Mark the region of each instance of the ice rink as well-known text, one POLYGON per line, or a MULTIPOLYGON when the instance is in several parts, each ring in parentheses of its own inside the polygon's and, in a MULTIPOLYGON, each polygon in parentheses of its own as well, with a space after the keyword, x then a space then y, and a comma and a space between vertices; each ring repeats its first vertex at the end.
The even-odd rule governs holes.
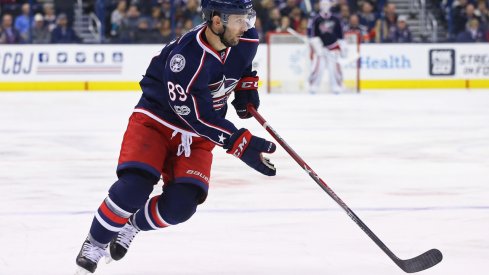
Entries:
MULTIPOLYGON (((277 131, 393 252, 403 259, 414 257, 431 248, 439 248, 445 256, 440 264, 419 274, 434 275, 486 275, 489 258, 489 91, 385 91, 343 95, 263 95, 260 112, 277 131)), ((216 148, 209 197, 193 218, 186 223, 161 230, 139 234, 125 259, 107 265, 101 261, 96 274, 147 275, 165 274, 228 275, 320 275, 387 275, 404 274, 313 180, 280 148, 271 158, 278 169, 277 177, 268 178, 255 172, 220 148, 216 148)), ((101 93, 94 92, 0 93, 0 275, 30 274, 74 274, 76 256, 87 233, 94 213, 114 181, 119 147, 130 114, 139 97, 139 93, 101 93)), ((238 120, 231 105, 230 118, 236 125, 248 128, 256 135, 272 139, 254 119, 238 120)), ((160 193, 161 184, 154 192, 160 193)))

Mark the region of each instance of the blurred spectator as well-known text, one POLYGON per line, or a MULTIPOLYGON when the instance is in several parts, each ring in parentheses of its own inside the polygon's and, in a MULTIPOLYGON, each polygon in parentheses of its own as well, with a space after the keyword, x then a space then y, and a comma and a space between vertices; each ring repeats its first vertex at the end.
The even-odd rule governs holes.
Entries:
POLYGON ((158 29, 160 28, 162 16, 161 9, 159 6, 154 6, 152 9, 151 13, 151 17, 149 19, 149 24, 150 28, 154 29, 158 29))
POLYGON ((183 31, 183 27, 178 25, 177 25, 174 30, 175 36, 176 37, 180 37, 182 36, 184 32, 183 31))
POLYGON ((276 31, 279 32, 288 32, 287 29, 291 27, 290 24, 290 18, 287 16, 282 16, 280 19, 280 25, 277 29, 276 31))
POLYGON ((480 13, 478 10, 476 11, 475 7, 472 3, 467 4, 465 11, 466 19, 465 25, 468 21, 474 18, 475 18, 480 21, 480 13))
POLYGON ((458 33, 464 31, 467 22, 466 9, 468 2, 468 0, 459 0, 453 3, 454 6, 452 10, 452 26, 449 26, 449 31, 451 34, 456 36, 458 33))
POLYGON ((152 0, 131 0, 131 5, 137 5, 139 11, 143 18, 144 17, 149 17, 151 14, 152 7, 154 6, 156 1, 152 0))
POLYGON ((305 18, 302 18, 299 25, 296 30, 299 34, 306 35, 307 35, 308 23, 308 19, 304 17, 305 18))
POLYGON ((407 23, 407 16, 403 15, 398 16, 397 24, 397 28, 395 34, 394 41, 392 42, 401 43, 408 43, 412 42, 412 36, 411 32, 407 23))
POLYGON ((340 13, 340 4, 338 0, 330 0, 332 3, 331 9, 330 10, 331 14, 338 17, 340 13))
POLYGON ((24 3, 21 7, 21 14, 16 17, 15 20, 14 26, 21 36, 23 41, 28 41, 29 39, 29 33, 31 21, 30 14, 30 6, 28 3, 24 3))
POLYGON ((304 17, 300 8, 298 7, 294 7, 291 11, 289 15, 290 23, 290 27, 294 29, 295 31, 298 28, 302 18, 304 17))
POLYGON ((312 10, 310 14, 309 13, 309 18, 312 18, 316 16, 316 15, 320 13, 320 7, 319 2, 321 1, 314 1, 312 5, 312 10))
POLYGON ((135 37, 135 33, 137 30, 138 25, 140 17, 140 13, 138 7, 134 5, 129 6, 125 19, 124 17, 120 28, 120 42, 125 43, 129 43, 133 42, 135 37))
POLYGON ((393 3, 387 3, 384 7, 384 12, 382 17, 377 20, 375 28, 375 42, 389 43, 394 41, 397 28, 397 17, 396 8, 393 3))
POLYGON ((479 20, 475 18, 473 18, 469 20, 466 30, 462 32, 457 35, 456 40, 458 42, 462 42, 466 43, 471 42, 486 42, 486 38, 484 32, 481 30, 479 20))
POLYGON ((265 21, 261 22, 263 23, 263 27, 265 34, 270 31, 275 31, 280 25, 280 19, 281 17, 279 9, 276 7, 275 7, 270 10, 267 17, 265 17, 265 21))
POLYGON ((58 15, 57 20, 57 27, 52 31, 51 36, 51 43, 80 43, 81 41, 74 31, 68 24, 68 19, 66 14, 62 13, 58 15))
POLYGON ((183 24, 186 18, 185 18, 183 14, 184 10, 183 8, 176 8, 173 14, 169 14, 169 18, 171 19, 173 24, 176 25, 183 26, 183 24))
POLYGON ((489 7, 489 1, 486 2, 485 0, 479 0, 478 4, 477 9, 480 15, 481 29, 485 34, 485 38, 486 42, 489 42, 489 10, 488 5, 489 7))
POLYGON ((31 30, 32 43, 37 44, 45 44, 50 43, 51 39, 51 33, 47 27, 45 25, 43 16, 39 13, 34 16, 34 24, 31 30))
POLYGON ((255 0, 257 1, 253 1, 253 6, 256 12, 257 16, 257 18, 260 18, 262 24, 263 23, 264 23, 266 17, 267 19, 269 12, 275 5, 273 0, 255 0))
POLYGON ((185 33, 189 31, 194 27, 192 19, 188 18, 184 20, 182 27, 182 32, 185 33))
POLYGON ((473 19, 475 19, 479 21, 479 28, 480 26, 480 19, 476 12, 474 5, 470 3, 468 3, 465 7, 465 13, 462 18, 461 17, 459 23, 461 24, 463 23, 463 29, 457 32, 456 33, 457 37, 460 32, 464 32, 467 30, 468 22, 472 20, 473 19))
POLYGON ((53 0, 54 2, 55 14, 65 14, 67 18, 68 26, 70 26, 70 28, 73 21, 74 13, 74 8, 75 2, 78 0, 53 0))
POLYGON ((266 42, 265 39, 265 35, 263 31, 262 22, 260 18, 258 17, 257 16, 255 24, 255 28, 258 34, 258 36, 260 43, 262 43, 266 42))
POLYGON ((377 17, 374 13, 373 11, 374 11, 372 3, 369 1, 364 1, 361 5, 361 11, 359 15, 360 23, 360 25, 366 26, 369 33, 371 33, 371 39, 368 40, 372 40, 375 36, 374 30, 377 19, 377 17))
MULTIPOLYGON (((358 11, 358 2, 355 0, 338 0, 338 3, 340 7, 340 13, 341 11, 341 6, 343 5, 347 5, 351 14, 359 12, 358 11)), ((363 1, 358 1, 361 2, 363 1)))
POLYGON ((2 22, 0 26, 0 44, 13 44, 20 43, 21 41, 21 37, 19 33, 13 26, 13 19, 12 15, 8 14, 4 14, 2 18, 2 22))
POLYGON ((184 20, 191 20, 192 24, 192 26, 196 26, 203 22, 202 16, 201 12, 199 8, 200 2, 197 1, 199 0, 187 0, 187 3, 182 15, 183 15, 184 20))
POLYGON ((122 24, 122 22, 126 15, 127 4, 125 0, 120 0, 117 4, 117 6, 115 10, 111 13, 111 28, 110 35, 113 37, 117 37, 119 34, 120 29, 122 24))
POLYGON ((170 42, 174 39, 174 35, 172 33, 171 27, 171 23, 169 19, 162 19, 161 21, 161 25, 159 29, 159 35, 158 42, 166 44, 170 42))
POLYGON ((350 14, 350 9, 348 5, 346 4, 341 4, 339 10, 338 18, 340 21, 340 22, 343 32, 346 30, 349 24, 350 14))
POLYGON ((283 2, 281 6, 279 6, 281 16, 289 16, 292 10, 296 7, 297 7, 297 1, 295 0, 286 0, 284 4, 283 2))
MULTIPOLYGON (((105 41, 125 43, 147 43, 150 39, 145 39, 154 35, 156 41, 165 43, 202 22, 200 7, 200 0, 83 0, 84 12, 93 11, 94 3, 103 3, 107 13, 103 19, 106 35, 114 38, 105 41), (152 33, 148 35, 145 24, 152 33), (140 18, 145 18, 146 22, 140 22, 140 18), (141 28, 141 33, 135 36, 141 28)), ((335 4, 332 9, 335 16, 339 18, 344 32, 353 31, 361 32, 361 42, 407 42, 413 39, 408 25, 405 21, 397 19, 394 1, 382 0, 333 0, 335 4), (383 6, 383 12, 378 14, 379 6, 383 6)), ((73 13, 75 0, 0 0, 0 17, 7 13, 12 15, 14 32, 8 31, 9 41, 26 42, 30 40, 34 43, 46 43, 45 29, 52 31, 57 27, 56 14, 62 11, 73 13), (39 14, 44 16, 44 26, 30 15, 39 14)), ((257 14, 256 28, 263 43, 268 31, 283 31, 287 25, 300 33, 306 34, 306 23, 308 19, 319 11, 319 0, 310 1, 313 10, 307 13, 305 0, 252 0, 257 14), (283 15, 289 19, 282 19, 283 15)), ((468 34, 475 32, 467 29, 468 22, 475 18, 479 20, 479 29, 485 36, 485 40, 489 40, 489 0, 429 0, 437 8, 448 9, 445 15, 446 21, 438 23, 448 23, 450 41, 467 40, 468 34)), ((0 30, 3 41, 7 41, 6 30, 0 30)), ((69 26, 72 21, 67 13, 69 26)))
POLYGON ((171 17, 171 4, 170 0, 162 0, 161 9, 162 13, 162 17, 166 19, 170 19, 171 17))
MULTIPOLYGON (((312 11, 313 10, 309 11, 308 9, 308 5, 312 4, 310 1, 307 5, 306 3, 307 2, 303 0, 299 0, 298 6, 301 10, 302 14, 303 14, 307 17, 309 17, 309 15, 312 11)), ((311 8, 312 10, 312 7, 311 8)))
POLYGON ((360 19, 358 15, 356 14, 352 14, 349 19, 349 25, 348 23, 346 30, 343 32, 348 33, 356 33, 359 37, 359 41, 362 43, 369 43, 371 38, 369 34, 368 29, 366 26, 360 24, 360 19))
POLYGON ((144 44, 156 43, 159 39, 157 30, 155 29, 150 28, 149 21, 147 18, 143 17, 139 19, 137 27, 137 31, 135 33, 134 41, 135 43, 144 44))
POLYGON ((56 26, 56 17, 54 7, 55 6, 51 3, 46 3, 43 5, 44 21, 44 25, 47 26, 49 31, 51 32, 56 26))
POLYGON ((486 31, 488 30, 489 26, 489 10, 487 6, 488 5, 486 1, 484 0, 479 0, 477 4, 477 8, 475 12, 478 17, 479 17, 481 25, 481 28, 486 31))

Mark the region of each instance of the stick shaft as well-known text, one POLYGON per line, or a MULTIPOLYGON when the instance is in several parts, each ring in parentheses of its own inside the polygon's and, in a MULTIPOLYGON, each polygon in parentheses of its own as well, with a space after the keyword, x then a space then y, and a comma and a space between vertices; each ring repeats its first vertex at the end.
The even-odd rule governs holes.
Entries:
POLYGON ((336 194, 307 164, 282 138, 266 121, 256 110, 253 106, 248 106, 248 110, 255 118, 271 135, 308 174, 336 203, 340 205, 340 206, 355 223, 388 255, 397 265, 399 265, 400 259, 377 237, 365 224, 346 204, 343 200, 339 198, 336 194))
POLYGON ((256 110, 250 103, 248 106, 248 110, 255 118, 271 135, 289 154, 310 176, 334 201, 340 205, 347 214, 377 245, 399 268, 408 273, 418 272, 433 267, 442 261, 443 257, 442 253, 437 249, 432 249, 420 255, 410 259, 403 260, 397 257, 362 221, 333 191, 307 164, 281 137, 266 121, 256 110))

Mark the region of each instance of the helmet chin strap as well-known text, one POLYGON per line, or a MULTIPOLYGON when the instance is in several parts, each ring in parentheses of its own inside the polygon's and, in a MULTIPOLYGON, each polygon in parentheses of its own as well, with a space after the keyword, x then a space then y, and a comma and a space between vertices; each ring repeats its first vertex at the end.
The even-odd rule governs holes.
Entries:
POLYGON ((226 25, 223 24, 223 29, 224 29, 222 33, 218 33, 213 30, 212 25, 211 23, 209 26, 209 27, 212 33, 219 37, 222 44, 227 48, 233 46, 227 42, 224 38, 224 35, 226 31, 226 25))

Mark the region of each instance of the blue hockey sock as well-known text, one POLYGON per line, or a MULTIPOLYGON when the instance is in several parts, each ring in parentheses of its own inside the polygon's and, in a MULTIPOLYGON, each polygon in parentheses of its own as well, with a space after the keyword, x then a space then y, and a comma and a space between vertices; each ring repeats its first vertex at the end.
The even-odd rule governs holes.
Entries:
POLYGON ((143 231, 154 230, 187 221, 195 212, 201 198, 203 190, 196 185, 183 183, 173 183, 166 186, 165 187, 162 195, 153 197, 146 202, 145 206, 138 210, 131 218, 131 222, 134 226, 143 231))
POLYGON ((106 246, 117 234, 126 223, 131 215, 145 203, 152 191, 154 185, 158 182, 158 178, 149 175, 141 171, 131 170, 121 174, 118 181, 113 184, 109 190, 109 194, 102 203, 96 212, 90 229, 89 238, 93 244, 100 246, 106 246))

